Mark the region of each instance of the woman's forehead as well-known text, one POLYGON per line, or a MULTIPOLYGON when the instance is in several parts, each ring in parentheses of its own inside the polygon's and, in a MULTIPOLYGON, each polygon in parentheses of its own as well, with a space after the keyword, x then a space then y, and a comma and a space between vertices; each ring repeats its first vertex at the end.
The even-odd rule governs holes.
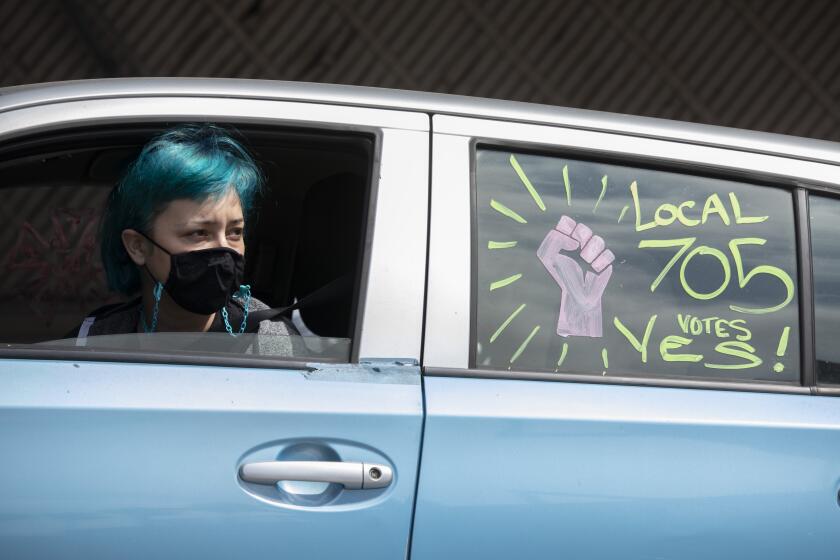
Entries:
POLYGON ((224 196, 219 198, 209 197, 203 200, 177 199, 169 203, 166 207, 155 219, 156 225, 173 225, 204 224, 217 223, 226 224, 244 221, 243 211, 239 198, 235 192, 231 191, 224 196))

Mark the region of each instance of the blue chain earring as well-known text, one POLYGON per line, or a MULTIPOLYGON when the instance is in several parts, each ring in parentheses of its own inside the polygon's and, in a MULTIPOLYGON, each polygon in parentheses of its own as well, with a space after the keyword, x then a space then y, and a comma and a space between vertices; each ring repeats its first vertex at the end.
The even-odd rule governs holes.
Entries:
POLYGON ((141 317, 140 317, 143 327, 145 333, 152 333, 156 331, 158 321, 159 305, 163 290, 163 284, 158 281, 153 288, 154 304, 152 316, 151 326, 148 326, 146 321, 144 309, 141 306, 141 317))
POLYGON ((243 318, 239 328, 238 333, 234 333, 229 321, 227 309, 223 307, 221 310, 224 324, 227 331, 231 336, 237 336, 245 332, 249 311, 249 306, 251 298, 250 285, 241 285, 238 290, 232 297, 243 300, 242 302, 244 310, 243 318))

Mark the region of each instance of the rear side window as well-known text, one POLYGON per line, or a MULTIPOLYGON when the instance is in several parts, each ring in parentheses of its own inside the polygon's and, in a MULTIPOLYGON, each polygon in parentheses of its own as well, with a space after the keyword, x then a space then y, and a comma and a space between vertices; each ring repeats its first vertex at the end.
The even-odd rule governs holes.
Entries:
POLYGON ((478 368, 609 375, 769 381, 799 383, 799 329, 793 201, 791 192, 772 187, 664 171, 478 147, 476 157, 473 365, 478 368))
POLYGON ((809 200, 814 284, 816 354, 818 383, 840 385, 840 346, 837 339, 837 334, 840 329, 840 242, 840 200, 819 196, 811 196, 809 200))

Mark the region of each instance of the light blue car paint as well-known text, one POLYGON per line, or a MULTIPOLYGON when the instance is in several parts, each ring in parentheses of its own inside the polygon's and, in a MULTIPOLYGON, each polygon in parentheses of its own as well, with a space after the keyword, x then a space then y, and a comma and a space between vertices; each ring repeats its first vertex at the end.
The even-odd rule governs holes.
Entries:
POLYGON ((427 411, 411 560, 450 558, 512 559, 516 558, 635 559, 836 559, 840 550, 840 400, 830 397, 553 382, 428 377, 424 380, 427 411))
POLYGON ((283 557, 288 558, 404 558, 408 540, 416 479, 422 412, 418 365, 364 364, 303 371, 189 366, 23 360, 4 360, 0 366, 0 558, 118 558, 122 559, 283 557), (280 491, 257 498, 240 485, 237 468, 244 460, 271 459, 302 443, 305 453, 323 453, 347 461, 385 462, 394 469, 394 483, 384 491, 341 491, 328 501, 309 506, 284 502, 280 491))

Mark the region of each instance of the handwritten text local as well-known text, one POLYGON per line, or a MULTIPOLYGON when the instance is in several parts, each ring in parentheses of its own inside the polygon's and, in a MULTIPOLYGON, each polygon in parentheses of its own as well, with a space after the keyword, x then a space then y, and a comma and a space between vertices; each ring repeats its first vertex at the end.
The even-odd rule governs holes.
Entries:
MULTIPOLYGON (((659 205, 654 212, 652 220, 642 223, 642 212, 637 183, 634 181, 630 187, 636 215, 635 230, 639 232, 662 226, 668 226, 676 222, 687 227, 693 227, 706 223, 710 217, 717 216, 725 226, 731 225, 733 221, 724 203, 718 194, 714 193, 707 197, 698 218, 688 211, 696 207, 696 201, 692 200, 685 201, 678 204, 664 203, 659 205)), ((735 224, 751 224, 765 222, 769 216, 743 216, 738 198, 735 193, 729 192, 728 197, 732 215, 735 224)))

